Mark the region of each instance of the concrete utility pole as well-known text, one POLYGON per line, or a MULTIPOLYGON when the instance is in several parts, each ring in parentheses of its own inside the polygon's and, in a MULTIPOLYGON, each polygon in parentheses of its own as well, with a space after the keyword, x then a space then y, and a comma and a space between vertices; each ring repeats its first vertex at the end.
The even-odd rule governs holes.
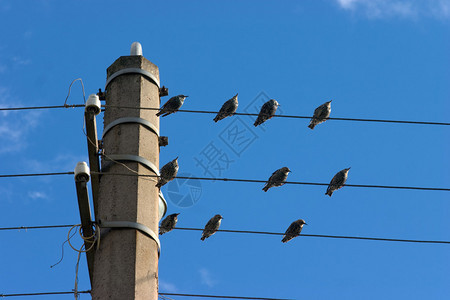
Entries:
MULTIPOLYGON (((107 70, 106 107, 104 114, 103 155, 101 166, 104 173, 123 173, 134 174, 122 164, 141 174, 155 175, 159 168, 159 118, 155 116, 156 111, 135 109, 116 108, 113 106, 140 107, 160 107, 159 68, 142 56, 142 51, 139 44, 134 43, 132 47, 132 55, 119 57, 107 70), (151 170, 148 163, 153 164, 156 172, 151 170), (143 162, 135 162, 137 158, 143 162), (110 162, 109 157, 115 160, 110 162)), ((95 252, 92 292, 92 299, 158 299, 158 244, 140 231, 131 228, 109 229, 103 228, 99 250, 95 252)), ((116 221, 123 221, 139 223, 148 227, 158 236, 159 208, 159 189, 155 187, 157 178, 115 175, 100 175, 97 221, 103 222, 116 221)))

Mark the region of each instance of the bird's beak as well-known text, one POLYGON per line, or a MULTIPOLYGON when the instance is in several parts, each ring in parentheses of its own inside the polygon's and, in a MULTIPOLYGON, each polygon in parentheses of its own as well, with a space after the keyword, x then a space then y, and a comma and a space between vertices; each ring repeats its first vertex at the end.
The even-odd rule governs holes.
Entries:
POLYGON ((306 223, 304 223, 304 225, 309 225, 306 223))
POLYGON ((177 217, 180 213, 176 213, 177 217))
POLYGON ((350 167, 348 168, 346 169, 349 170, 352 168, 350 167))

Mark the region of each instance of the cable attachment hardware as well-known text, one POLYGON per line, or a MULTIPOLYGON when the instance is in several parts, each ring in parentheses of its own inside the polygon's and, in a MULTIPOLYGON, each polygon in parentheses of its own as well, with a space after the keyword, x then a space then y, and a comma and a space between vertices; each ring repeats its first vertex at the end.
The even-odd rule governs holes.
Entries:
POLYGON ((168 96, 169 95, 169 91, 167 87, 164 86, 159 89, 159 93, 160 97, 168 96))

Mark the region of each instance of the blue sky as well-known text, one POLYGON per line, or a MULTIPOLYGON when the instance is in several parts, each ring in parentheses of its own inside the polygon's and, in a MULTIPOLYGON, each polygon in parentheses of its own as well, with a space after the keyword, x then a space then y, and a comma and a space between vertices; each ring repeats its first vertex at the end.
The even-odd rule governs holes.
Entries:
MULTIPOLYGON (((0 107, 62 105, 72 79, 83 78, 87 96, 105 85, 106 69, 120 56, 129 54, 131 42, 140 41, 145 57, 160 67, 161 83, 168 87, 171 95, 188 94, 184 109, 218 110, 225 101, 239 92, 239 112, 252 111, 267 98, 275 98, 281 105, 279 113, 294 115, 310 115, 318 105, 333 99, 331 117, 368 118, 448 122, 450 83, 449 62, 450 4, 448 0, 414 1, 357 0, 285 1, 167 1, 163 2, 133 1, 131 5, 120 1, 2 1, 0 5, 0 107)), ((161 237, 162 249, 159 273, 161 292, 254 296, 305 299, 447 299, 450 292, 449 246, 342 240, 301 237, 282 245, 281 237, 225 233, 218 233, 201 243, 199 232, 175 230, 161 237)), ((180 173, 207 176, 196 161, 213 145, 220 153, 222 170, 209 169, 217 177, 266 179, 277 169, 287 165, 293 172, 288 176, 291 181, 329 182, 337 171, 351 166, 348 183, 409 186, 449 187, 449 131, 445 126, 429 126, 328 121, 312 130, 307 128, 308 120, 274 118, 261 128, 254 128, 252 118, 240 115, 215 123, 212 115, 179 113, 161 119, 161 134, 169 137, 170 144, 161 150, 161 165, 179 155, 180 173), (235 128, 244 129, 248 142, 238 145, 229 138, 235 128)), ((201 182, 193 190, 183 185, 181 196, 196 190, 192 204, 181 203, 170 193, 170 185, 162 189, 169 203, 168 213, 180 212, 178 227, 202 227, 215 213, 223 214, 222 229, 284 232, 292 221, 303 217, 307 222, 303 233, 431 240, 450 240, 448 225, 450 210, 448 192, 369 189, 345 187, 329 198, 324 187, 287 185, 263 192, 259 183, 201 182)), ((77 161, 88 161, 82 109, 0 112, 0 174, 72 171, 77 161)), ((74 287, 76 253, 66 246, 64 259, 55 269, 49 267, 59 260, 68 229, 0 231, 2 243, 0 262, 0 294, 68 290, 74 287)), ((73 176, 0 179, 0 227, 80 223, 73 176)), ((91 289, 84 257, 79 272, 79 290, 91 289)), ((69 103, 80 104, 84 100, 78 81, 73 87, 69 103)), ((100 116, 97 123, 101 133, 103 123, 100 116)), ((43 296, 38 299, 56 299, 43 296)))

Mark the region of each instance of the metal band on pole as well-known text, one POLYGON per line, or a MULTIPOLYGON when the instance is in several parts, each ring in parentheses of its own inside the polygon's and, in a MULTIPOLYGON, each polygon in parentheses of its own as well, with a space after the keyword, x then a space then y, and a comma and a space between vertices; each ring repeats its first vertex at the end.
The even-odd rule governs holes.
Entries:
POLYGON ((154 124, 142 118, 136 117, 124 117, 115 120, 111 122, 105 127, 102 135, 102 139, 103 139, 107 132, 113 128, 115 126, 120 125, 118 124, 135 123, 140 124, 156 134, 159 138, 159 131, 154 124))
POLYGON ((155 165, 148 160, 140 156, 135 155, 123 154, 109 154, 108 156, 104 156, 105 160, 116 161, 131 161, 140 163, 145 166, 152 171, 158 176, 160 176, 159 170, 157 169, 155 165))
POLYGON ((158 249, 158 256, 160 255, 161 247, 159 239, 157 235, 150 229, 146 226, 140 223, 127 221, 103 221, 99 220, 98 225, 102 228, 112 228, 131 229, 135 229, 139 231, 156 242, 158 249))
POLYGON ((158 88, 160 88, 160 84, 158 79, 151 73, 145 70, 138 68, 128 68, 124 69, 121 69, 121 70, 114 73, 107 79, 105 86, 105 90, 106 90, 110 82, 117 77, 121 75, 128 74, 141 74, 152 82, 157 85, 158 88))

